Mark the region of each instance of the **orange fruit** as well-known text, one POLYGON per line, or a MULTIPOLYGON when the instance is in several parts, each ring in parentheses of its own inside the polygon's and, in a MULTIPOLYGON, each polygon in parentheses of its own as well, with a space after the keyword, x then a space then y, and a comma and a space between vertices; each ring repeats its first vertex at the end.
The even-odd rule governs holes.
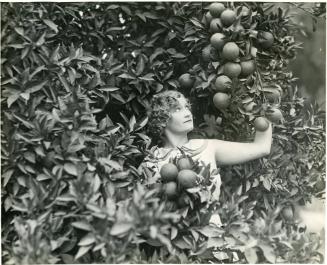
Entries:
POLYGON ((205 47, 202 51, 202 57, 205 62, 209 62, 210 60, 215 61, 216 61, 220 58, 219 57, 217 50, 211 45, 209 45, 205 47))
POLYGON ((257 104, 253 102, 252 102, 245 104, 243 107, 246 112, 252 112, 254 108, 257 104))
POLYGON ((221 3, 212 3, 209 7, 209 11, 212 16, 217 18, 218 17, 219 17, 222 12, 226 9, 224 5, 221 3))
POLYGON ((176 182, 172 181, 170 182, 169 182, 165 184, 164 184, 163 189, 165 196, 166 194, 168 198, 171 199, 176 197, 178 193, 177 184, 176 182))
POLYGON ((325 188, 325 181, 323 179, 319 179, 316 183, 315 186, 318 191, 323 191, 325 188))
POLYGON ((222 75, 217 77, 215 83, 215 87, 217 91, 225 91, 231 88, 232 82, 232 81, 228 76, 222 75))
POLYGON ((221 20, 218 18, 213 18, 210 23, 210 31, 213 33, 220 32, 223 26, 221 20))
POLYGON ((227 62, 223 67, 223 71, 224 75, 228 76, 230 78, 238 77, 239 76, 241 72, 241 68, 240 64, 232 62, 227 62))
POLYGON ((177 203, 180 208, 181 206, 181 208, 186 206, 189 205, 190 199, 186 194, 184 194, 178 198, 177 203))
POLYGON ((265 96, 269 102, 276 102, 281 97, 281 93, 279 91, 275 90, 270 92, 266 91, 264 93, 265 96))
POLYGON ((244 6, 242 6, 241 15, 242 16, 248 16, 250 13, 250 11, 248 7, 244 6))
POLYGON ((263 117, 259 117, 257 118, 256 118, 254 122, 254 127, 255 125, 256 130, 261 131, 266 131, 268 129, 269 125, 268 121, 264 118, 263 117))
POLYGON ((176 180, 178 173, 178 168, 172 163, 167 163, 162 166, 160 172, 162 182, 167 182, 176 180))
POLYGON ((284 207, 282 211, 282 216, 286 219, 284 220, 291 221, 292 221, 294 217, 294 215, 293 210, 291 206, 288 206, 284 207))
POLYGON ((281 111, 277 108, 274 108, 269 111, 268 111, 266 115, 268 119, 272 122, 277 123, 283 119, 283 115, 281 111))
POLYGON ((220 33, 216 33, 212 35, 210 39, 210 42, 213 47, 217 49, 221 49, 224 46, 226 37, 224 34, 220 33))
POLYGON ((203 61, 208 62, 209 62, 211 58, 210 54, 211 56, 211 46, 209 45, 205 47, 202 51, 202 57, 203 61))
POLYGON ((241 75, 245 77, 246 77, 252 74, 255 70, 255 65, 254 60, 250 60, 248 61, 244 61, 240 63, 241 67, 241 75))
POLYGON ((219 59, 219 55, 216 49, 211 45, 210 44, 211 49, 210 52, 210 56, 212 61, 218 61, 219 59))
POLYGON ((215 94, 213 98, 213 102, 216 108, 221 109, 219 110, 225 109, 229 106, 230 102, 230 98, 228 94, 220 92, 219 92, 215 94))
POLYGON ((192 88, 194 83, 194 79, 192 77, 189 73, 184 73, 186 74, 181 75, 178 80, 182 88, 187 89, 188 89, 192 88))
POLYGON ((211 14, 209 13, 211 12, 207 12, 205 15, 206 25, 209 26, 213 18, 211 14))
POLYGON ((223 25, 227 27, 231 25, 235 22, 236 18, 236 13, 232 10, 231 9, 227 9, 223 11, 220 16, 221 21, 223 25))
POLYGON ((186 188, 191 188, 196 186, 197 184, 197 174, 192 170, 186 169, 179 171, 177 178, 178 182, 181 186, 182 187, 188 189, 186 188))
POLYGON ((179 170, 187 169, 191 169, 193 168, 193 164, 191 160, 188 158, 183 158, 179 159, 179 160, 177 164, 179 170))
POLYGON ((269 32, 267 32, 263 31, 258 34, 258 42, 260 45, 262 47, 266 49, 270 48, 273 45, 274 39, 273 35, 269 32))
POLYGON ((228 60, 233 61, 237 58, 238 58, 239 54, 239 48, 236 44, 236 43, 233 42, 229 42, 225 44, 222 51, 222 56, 223 58, 228 60))

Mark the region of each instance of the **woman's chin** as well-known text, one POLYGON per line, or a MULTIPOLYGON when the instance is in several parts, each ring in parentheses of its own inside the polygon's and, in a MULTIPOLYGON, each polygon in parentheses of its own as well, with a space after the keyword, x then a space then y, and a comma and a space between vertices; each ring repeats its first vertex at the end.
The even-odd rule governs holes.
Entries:
POLYGON ((188 133, 192 131, 193 131, 194 128, 193 124, 190 124, 186 129, 187 134, 188 133))

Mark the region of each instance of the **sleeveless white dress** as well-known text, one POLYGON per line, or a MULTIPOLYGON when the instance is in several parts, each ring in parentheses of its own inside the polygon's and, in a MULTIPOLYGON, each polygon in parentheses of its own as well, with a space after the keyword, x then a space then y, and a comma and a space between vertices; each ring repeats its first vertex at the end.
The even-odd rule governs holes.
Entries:
MULTIPOLYGON (((149 169, 155 173, 151 178, 147 180, 149 184, 157 182, 160 178, 160 170, 163 165, 167 163, 173 158, 178 158, 182 156, 182 151, 191 156, 194 161, 198 161, 202 164, 206 165, 210 164, 210 171, 215 170, 215 174, 211 176, 213 184, 215 187, 214 191, 211 196, 211 200, 219 200, 221 182, 221 178, 216 163, 215 159, 214 150, 210 145, 208 140, 202 139, 201 140, 197 139, 198 140, 189 140, 188 147, 174 148, 176 149, 168 148, 162 148, 156 147, 152 150, 153 156, 147 156, 144 161, 143 166, 149 169)), ((214 213, 211 218, 210 222, 220 226, 221 222, 218 214, 214 213)))

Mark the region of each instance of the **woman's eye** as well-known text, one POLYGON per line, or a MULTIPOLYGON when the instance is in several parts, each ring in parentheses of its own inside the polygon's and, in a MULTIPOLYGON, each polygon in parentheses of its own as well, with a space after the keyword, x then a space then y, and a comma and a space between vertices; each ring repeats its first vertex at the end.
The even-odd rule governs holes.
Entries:
POLYGON ((176 108, 175 111, 178 112, 182 109, 180 108, 176 108))

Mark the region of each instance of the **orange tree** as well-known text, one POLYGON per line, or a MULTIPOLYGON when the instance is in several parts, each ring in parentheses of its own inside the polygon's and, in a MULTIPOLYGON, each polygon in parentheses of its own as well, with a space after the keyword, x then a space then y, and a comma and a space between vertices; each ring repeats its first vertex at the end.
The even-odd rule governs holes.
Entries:
MULTIPOLYGON (((318 251, 320 240, 318 235, 307 233, 295 217, 293 210, 295 203, 305 204, 314 197, 323 197, 325 180, 324 115, 315 104, 306 104, 298 92, 288 65, 301 45, 293 38, 297 29, 284 9, 274 8, 274 4, 252 3, 198 3, 149 2, 141 3, 2 3, 2 36, 2 102, 2 259, 5 264, 30 263, 81 263, 202 262, 286 262, 321 262, 323 257, 318 251), (163 195, 160 181, 153 184, 150 171, 138 168, 143 159, 151 150, 152 145, 146 131, 146 107, 154 94, 167 89, 181 90, 193 103, 195 123, 194 137, 216 138, 237 141, 247 141, 253 137, 253 122, 256 117, 262 116, 274 121, 274 139, 271 154, 267 157, 247 164, 221 168, 223 184, 219 205, 210 205, 204 182, 196 189, 186 191, 188 200, 181 205, 163 195), (222 228, 209 224, 211 206, 216 207, 223 224, 222 228)), ((325 11, 323 2, 309 10, 314 15, 323 15, 325 11)), ((197 166, 205 180, 210 176, 210 169, 197 166)))

